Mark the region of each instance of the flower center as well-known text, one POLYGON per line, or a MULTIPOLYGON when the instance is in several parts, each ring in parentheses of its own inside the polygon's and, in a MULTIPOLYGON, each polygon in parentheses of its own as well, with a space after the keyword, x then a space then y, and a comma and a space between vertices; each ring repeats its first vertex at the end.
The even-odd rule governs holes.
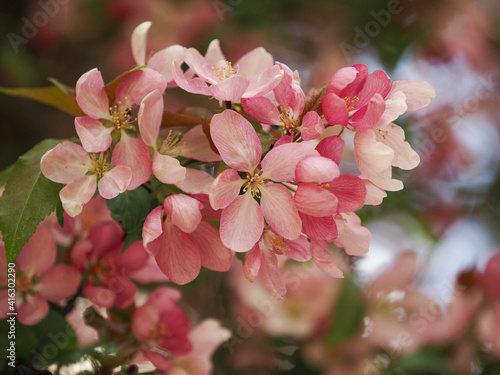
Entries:
MULTIPOLYGON (((121 101, 118 101, 115 105, 109 108, 109 110, 113 124, 115 125, 117 129, 125 128, 132 129, 134 128, 132 124, 138 118, 132 118, 131 114, 133 109, 130 107, 123 106, 121 101)), ((125 100, 129 99, 125 96, 125 100)))
POLYGON ((153 329, 150 330, 148 338, 148 341, 152 342, 157 343, 165 336, 171 336, 172 332, 169 330, 164 322, 158 322, 153 329))
POLYGON ((93 174, 97 175, 98 178, 101 178, 105 172, 109 169, 109 167, 106 163, 106 160, 103 153, 101 153, 99 158, 97 158, 95 154, 91 154, 90 156, 91 162, 91 166, 88 171, 93 174))
POLYGON ((348 111, 352 111, 354 109, 355 103, 359 101, 359 97, 355 96, 352 99, 348 97, 344 97, 344 101, 346 102, 346 106, 348 111))
POLYGON ((279 116, 280 119, 283 124, 282 127, 285 131, 285 132, 289 134, 293 134, 298 123, 298 119, 294 116, 293 111, 290 110, 292 109, 286 109, 283 105, 279 105, 278 109, 280 113, 279 116))
POLYGON ((282 254, 286 251, 290 251, 290 247, 285 243, 285 239, 282 237, 277 235, 273 232, 269 230, 267 230, 263 235, 263 239, 272 245, 273 249, 274 252, 281 255, 282 254))
POLYGON ((109 257, 103 257, 105 258, 100 258, 98 262, 93 268, 94 273, 100 275, 104 276, 113 274, 116 270, 117 268, 113 258, 109 257))
POLYGON ((174 133, 170 129, 169 132, 166 138, 163 142, 162 145, 159 150, 159 153, 163 155, 167 155, 175 158, 175 157, 179 156, 182 152, 182 150, 181 149, 177 147, 180 142, 182 138, 182 137, 181 133, 174 133))
MULTIPOLYGON (((232 63, 228 61, 226 61, 220 68, 212 67, 212 69, 214 72, 215 77, 216 77, 221 81, 223 81, 228 78, 236 74, 237 74, 237 70, 235 71, 232 67, 232 63)), ((237 68, 238 70, 238 66, 237 64, 237 68)))
POLYGON ((246 181, 243 186, 243 192, 248 192, 246 191, 250 190, 253 197, 257 197, 260 198, 261 194, 260 187, 264 185, 265 181, 265 179, 260 175, 259 171, 257 171, 252 175, 251 176, 248 172, 246 176, 246 181))
POLYGON ((31 290, 33 285, 34 284, 38 281, 36 276, 30 277, 20 271, 18 271, 16 277, 16 289, 19 293, 23 293, 27 292, 31 290))

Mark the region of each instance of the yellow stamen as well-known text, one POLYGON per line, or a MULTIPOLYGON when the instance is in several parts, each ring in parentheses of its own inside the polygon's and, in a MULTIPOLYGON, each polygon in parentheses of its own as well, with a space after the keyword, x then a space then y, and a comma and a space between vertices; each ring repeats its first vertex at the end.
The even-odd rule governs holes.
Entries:
POLYGON ((354 108, 355 103, 359 101, 359 98, 356 96, 355 95, 352 99, 348 97, 344 97, 344 101, 346 102, 346 106, 348 111, 352 111, 354 108))
MULTIPOLYGON (((216 67, 212 67, 213 72, 214 70, 214 75, 221 81, 225 80, 233 75, 237 74, 237 70, 236 71, 232 68, 232 63, 228 61, 226 61, 224 66, 223 64, 218 70, 216 67)), ((238 69, 239 66, 237 64, 237 69, 238 69)))

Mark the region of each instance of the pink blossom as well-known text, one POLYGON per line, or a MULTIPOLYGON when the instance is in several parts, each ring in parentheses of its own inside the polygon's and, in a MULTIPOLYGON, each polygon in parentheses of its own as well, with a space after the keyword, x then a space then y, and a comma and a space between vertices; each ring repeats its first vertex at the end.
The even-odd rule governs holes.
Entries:
POLYGON ((303 140, 308 141, 316 138, 324 134, 324 124, 317 112, 312 111, 304 114, 303 119, 301 116, 303 112, 305 103, 305 95, 300 85, 300 79, 297 71, 293 72, 284 64, 276 63, 283 70, 284 76, 280 82, 269 95, 249 98, 243 98, 241 100, 245 113, 261 123, 264 127, 272 125, 281 126, 284 134, 294 135, 300 133, 303 140))
MULTIPOLYGON (((39 226, 36 231, 20 252, 16 261, 15 273, 16 279, 16 298, 15 311, 11 310, 8 301, 9 295, 7 289, 0 290, 0 318, 6 318, 8 313, 17 312, 17 318, 23 325, 35 325, 47 315, 49 308, 47 301, 58 303, 63 301, 77 292, 82 275, 74 267, 63 264, 54 264, 56 257, 56 243, 50 230, 44 226, 39 226)), ((0 277, 0 286, 7 286, 7 267, 4 246, 0 246, 0 267, 2 271, 0 277)))
POLYGON ((81 213, 84 206, 93 196, 98 186, 101 197, 111 199, 126 190, 132 178, 132 172, 128 166, 120 165, 109 165, 102 152, 98 158, 95 154, 88 154, 81 146, 71 142, 63 142, 43 155, 40 162, 41 171, 49 180, 67 185, 59 193, 64 210, 73 218, 81 213))
POLYGON ((98 306, 108 308, 114 307, 125 308, 132 304, 137 288, 134 283, 127 278, 128 275, 140 269, 145 265, 148 256, 141 243, 137 241, 130 245, 122 255, 124 233, 119 224, 113 221, 97 224, 89 233, 88 238, 77 243, 73 248, 71 256, 74 265, 82 272, 88 276, 83 288, 83 295, 98 306))
POLYGON ((204 205, 197 200, 182 194, 169 195, 165 200, 163 207, 156 207, 147 217, 143 229, 143 238, 144 248, 150 252, 155 257, 159 267, 167 276, 170 280, 178 284, 185 284, 195 279, 199 273, 201 266, 217 271, 223 272, 228 270, 232 262, 232 253, 221 242, 217 228, 212 224, 203 220, 201 210, 204 205), (165 213, 166 219, 162 220, 165 213))
POLYGON ((310 145, 302 143, 290 143, 275 147, 261 160, 262 148, 257 134, 250 123, 235 111, 227 110, 214 116, 211 122, 211 137, 225 163, 232 168, 221 173, 213 183, 210 194, 210 203, 215 210, 222 209, 220 233, 223 244, 235 251, 244 252, 252 249, 261 236, 264 228, 264 219, 282 237, 292 240, 297 238, 301 232, 301 221, 291 193, 282 183, 294 181, 295 167, 301 159, 319 154, 310 145), (246 173, 246 178, 241 178, 238 172, 246 173))
POLYGON ((165 77, 151 69, 145 68, 131 72, 118 84, 115 94, 115 104, 110 105, 101 73, 95 68, 81 76, 76 85, 76 99, 80 107, 87 116, 75 117, 75 127, 84 149, 88 152, 104 152, 112 145, 112 133, 120 139, 113 149, 112 158, 113 164, 129 166, 133 174, 127 189, 132 190, 148 180, 151 173, 151 166, 148 149, 142 140, 130 136, 126 131, 135 131, 135 118, 131 115, 146 95, 155 90, 161 93, 166 89, 165 77))
POLYGON ((259 241, 247 255, 245 260, 244 271, 246 277, 249 281, 253 282, 259 273, 264 283, 270 294, 277 298, 283 298, 286 293, 286 289, 285 282, 279 269, 278 259, 277 255, 284 255, 292 260, 303 262, 311 259, 310 245, 306 237, 302 235, 294 240, 288 240, 276 234, 276 232, 271 229, 265 229, 259 241))
POLYGON ((197 76, 189 80, 182 71, 177 61, 172 62, 173 67, 174 79, 178 86, 188 92, 211 96, 218 100, 238 103, 243 98, 251 98, 266 95, 279 83, 283 75, 279 66, 273 64, 273 58, 264 48, 259 47, 242 56, 234 65, 226 59, 221 50, 218 40, 213 40, 210 44, 204 57, 194 48, 185 49, 185 62, 197 76))
POLYGON ((190 329, 190 324, 185 315, 184 311, 174 304, 181 298, 180 292, 174 289, 166 287, 156 289, 150 294, 146 303, 135 310, 133 315, 131 324, 132 332, 139 343, 143 355, 151 361, 159 370, 166 371, 172 368, 172 357, 190 354, 193 347, 188 337, 188 333, 190 329))

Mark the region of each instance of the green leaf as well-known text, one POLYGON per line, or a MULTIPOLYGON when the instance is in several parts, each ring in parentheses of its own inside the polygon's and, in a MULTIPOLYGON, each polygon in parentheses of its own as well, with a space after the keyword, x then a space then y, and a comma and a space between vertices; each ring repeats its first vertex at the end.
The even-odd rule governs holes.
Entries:
POLYGON ((57 205, 56 210, 56 215, 59 226, 62 228, 64 227, 64 209, 61 201, 61 203, 57 205))
POLYGON ((40 158, 63 140, 46 139, 18 159, 14 166, 5 186, 5 190, 0 200, 0 228, 5 244, 7 262, 15 262, 18 255, 24 245, 35 231, 39 223, 56 208, 60 201, 59 195, 62 185, 49 181, 40 171, 40 158))
POLYGON ((77 104, 74 94, 70 91, 68 87, 58 83, 58 85, 40 88, 6 88, 0 87, 0 92, 8 95, 21 97, 30 99, 56 108, 75 116, 83 115, 83 113, 77 104))
POLYGON ((115 198, 106 201, 111 214, 112 218, 120 223, 125 232, 127 233, 125 243, 123 250, 124 250, 134 241, 141 238, 142 231, 142 227, 146 217, 151 212, 151 199, 148 191, 144 186, 139 186, 138 188, 132 191, 127 191, 119 195, 115 198))
POLYGON ((0 172, 0 187, 5 185, 14 167, 14 165, 12 165, 0 172))
POLYGON ((330 346, 337 344, 350 338, 357 332, 361 324, 363 317, 363 305, 362 292, 356 285, 351 278, 347 278, 344 282, 338 299, 337 306, 331 327, 326 338, 326 344, 330 346))

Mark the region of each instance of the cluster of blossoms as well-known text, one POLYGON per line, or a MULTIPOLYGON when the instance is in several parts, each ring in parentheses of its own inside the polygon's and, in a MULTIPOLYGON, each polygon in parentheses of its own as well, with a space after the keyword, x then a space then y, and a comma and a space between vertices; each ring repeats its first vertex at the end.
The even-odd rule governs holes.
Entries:
POLYGON ((132 36, 132 49, 138 68, 125 75, 112 91, 106 86, 99 71, 93 68, 79 79, 76 86, 76 101, 85 115, 74 119, 79 142, 63 142, 45 154, 41 161, 41 170, 46 177, 65 186, 59 193, 64 209, 71 218, 78 216, 97 190, 103 198, 110 199, 144 185, 155 198, 155 206, 143 222, 142 243, 136 243, 120 255, 120 243, 103 249, 102 243, 121 242, 124 235, 116 225, 108 224, 92 231, 87 239, 74 247, 72 257, 77 270, 88 275, 83 287, 84 294, 96 304, 102 296, 109 306, 122 306, 132 302, 134 289, 126 277, 120 276, 124 292, 119 295, 106 292, 109 281, 105 275, 111 268, 128 275, 139 270, 141 262, 151 258, 169 280, 178 284, 186 284, 198 276, 201 266, 222 273, 230 268, 234 252, 245 253, 244 274, 250 282, 260 275, 270 293, 280 299, 286 294, 286 287, 280 272, 281 258, 303 262, 312 259, 321 270, 334 277, 342 277, 343 273, 333 262, 329 245, 341 246, 349 255, 360 256, 368 251, 371 235, 354 212, 366 205, 379 205, 387 192, 403 189, 402 182, 392 178, 392 166, 410 170, 418 165, 419 157, 406 140, 404 131, 393 122, 401 115, 427 106, 435 95, 433 89, 424 81, 392 81, 381 69, 369 74, 366 66, 360 65, 339 69, 325 86, 305 93, 301 87, 299 73, 278 62, 260 46, 233 63, 226 60, 217 40, 211 42, 204 56, 194 48, 171 46, 146 59, 146 38, 150 22, 138 26, 132 36), (175 123, 164 110, 163 92, 170 87, 177 87, 187 92, 216 99, 224 108, 209 118, 205 116, 185 134, 171 130, 164 135, 161 128, 175 123), (342 173, 342 156, 346 147, 352 149, 358 172, 354 174, 342 173))

